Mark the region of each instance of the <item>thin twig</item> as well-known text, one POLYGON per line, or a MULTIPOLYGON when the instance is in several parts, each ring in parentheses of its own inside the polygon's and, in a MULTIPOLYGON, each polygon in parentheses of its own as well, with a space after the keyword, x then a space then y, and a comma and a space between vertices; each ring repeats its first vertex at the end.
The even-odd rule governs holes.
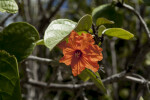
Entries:
POLYGON ((66 0, 61 0, 57 7, 56 7, 54 11, 51 12, 49 17, 45 16, 45 15, 41 18, 40 22, 41 24, 39 26, 39 32, 42 33, 43 33, 43 28, 44 30, 45 26, 47 26, 52 18, 56 15, 63 4, 66 0))
POLYGON ((41 0, 38 0, 39 12, 40 13, 44 14, 42 13, 45 12, 42 5, 41 0))
POLYGON ((50 20, 53 16, 54 17, 61 7, 66 0, 61 0, 61 1, 56 8, 51 14, 49 18, 50 20))
POLYGON ((101 41, 98 41, 99 38, 97 34, 97 30, 95 25, 96 24, 92 23, 92 27, 93 33, 95 36, 94 35, 94 39, 96 43, 97 44, 101 41))
MULTIPOLYGON (((115 48, 115 42, 116 38, 113 38, 111 42, 110 41, 110 46, 112 59, 112 73, 115 74, 117 73, 117 60, 115 48)), ((117 83, 113 83, 113 87, 114 91, 113 93, 115 100, 119 100, 118 97, 118 92, 117 94, 118 88, 118 84, 117 83)))
POLYGON ((150 81, 141 79, 135 77, 129 76, 125 76, 126 79, 132 81, 137 82, 135 83, 145 84, 149 84, 150 86, 150 81))
POLYGON ((50 10, 51 10, 53 2, 54 2, 54 0, 50 0, 46 9, 47 11, 50 10))
POLYGON ((9 14, 0 24, 2 27, 6 21, 12 16, 13 16, 13 14, 9 14))
POLYGON ((123 78, 124 76, 128 74, 126 71, 123 71, 117 74, 111 75, 113 76, 107 77, 107 78, 102 80, 104 84, 105 83, 106 84, 118 81, 118 80, 123 78))
POLYGON ((42 62, 49 63, 53 61, 52 59, 43 58, 35 56, 30 56, 26 59, 29 60, 33 60, 42 62))
POLYGON ((123 5, 122 3, 122 7, 126 9, 127 9, 135 14, 142 24, 147 34, 149 39, 150 39, 150 32, 147 26, 147 25, 144 20, 138 12, 132 7, 131 6, 124 3, 123 5))

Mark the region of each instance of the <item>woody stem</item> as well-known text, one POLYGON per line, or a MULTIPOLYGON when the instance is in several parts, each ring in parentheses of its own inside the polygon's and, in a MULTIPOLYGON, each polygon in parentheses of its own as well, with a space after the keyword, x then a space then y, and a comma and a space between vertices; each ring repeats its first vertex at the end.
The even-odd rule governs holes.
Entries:
POLYGON ((94 39, 96 44, 100 43, 99 42, 99 36, 98 38, 96 27, 94 23, 92 23, 92 29, 95 36, 94 39))

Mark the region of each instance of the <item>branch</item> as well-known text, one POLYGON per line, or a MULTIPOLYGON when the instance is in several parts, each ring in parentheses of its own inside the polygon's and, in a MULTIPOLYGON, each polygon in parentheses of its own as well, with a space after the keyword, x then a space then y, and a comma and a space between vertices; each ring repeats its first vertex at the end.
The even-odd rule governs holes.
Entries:
POLYGON ((53 2, 54 2, 54 0, 50 0, 46 9, 47 11, 50 10, 51 10, 53 2))
POLYGON ((26 59, 29 60, 39 61, 42 62, 49 63, 53 61, 52 59, 43 58, 35 56, 30 56, 26 59))
MULTIPOLYGON (((115 74, 117 73, 117 60, 115 48, 115 42, 116 38, 113 38, 111 42, 110 41, 110 46, 112 59, 112 73, 115 74)), ((113 83, 113 88, 114 92, 113 93, 115 100, 119 100, 117 90, 118 92, 118 84, 117 83, 113 83)))
MULTIPOLYGON (((45 88, 43 87, 53 90, 62 90, 60 89, 66 90, 79 89, 84 88, 88 88, 92 87, 92 89, 94 85, 95 86, 93 82, 88 82, 81 84, 65 84, 51 83, 50 84, 48 87, 47 84, 48 83, 36 81, 31 79, 28 79, 30 80, 26 83, 29 84, 42 88, 45 88)), ((123 79, 121 78, 125 76, 123 75, 127 75, 125 73, 127 72, 124 71, 118 74, 116 74, 107 78, 101 81, 106 84, 117 81, 120 79, 123 79)))
POLYGON ((40 15, 42 12, 42 15, 44 11, 45 12, 42 5, 41 0, 38 0, 39 11, 40 15))
POLYGON ((49 18, 50 20, 53 16, 57 15, 56 14, 59 10, 65 1, 66 0, 61 0, 61 1, 56 8, 51 14, 49 18))
MULTIPOLYGON (((144 20, 138 12, 132 7, 131 6, 124 3, 125 4, 121 4, 121 8, 122 7, 134 13, 140 21, 142 24, 147 34, 149 39, 150 39, 150 32, 147 26, 147 25, 144 20)), ((118 7, 120 7, 119 5, 118 7)), ((120 4, 120 3, 119 2, 119 4, 120 4)))
POLYGON ((123 78, 124 76, 128 74, 126 71, 123 71, 117 74, 113 74, 115 75, 110 76, 105 79, 101 80, 104 81, 102 82, 106 84, 111 83, 118 81, 118 80, 123 78))
MULTIPOLYGON (((44 15, 41 19, 40 22, 41 24, 39 26, 39 32, 42 33, 43 33, 43 29, 48 25, 52 17, 53 18, 55 16, 63 4, 66 0, 61 0, 57 7, 56 7, 54 11, 53 10, 48 18, 44 15)), ((52 2, 52 1, 51 0, 51 2, 52 2)))
MULTIPOLYGON (((32 79, 28 79, 30 80, 26 83, 40 88, 46 88, 52 90, 70 90, 72 91, 73 89, 78 90, 76 89, 87 88, 92 88, 96 85, 92 82, 87 82, 80 84, 66 84, 54 83, 50 83, 50 85, 47 85, 47 83, 33 80, 32 79)), ((108 77, 107 78, 102 80, 102 81, 104 84, 108 84, 114 82, 115 82, 121 79, 125 79, 124 78, 131 81, 142 84, 146 84, 150 85, 150 81, 145 80, 147 81, 145 81, 138 78, 133 77, 129 76, 124 76, 128 74, 125 74, 125 72, 124 70, 123 72, 116 74, 112 76, 108 77)))
POLYGON ((126 79, 137 83, 144 84, 149 84, 150 86, 150 81, 137 78, 130 76, 125 76, 126 79))
POLYGON ((30 80, 26 83, 28 84, 36 86, 42 88, 47 88, 51 90, 68 90, 79 89, 88 87, 93 86, 94 86, 94 83, 93 82, 89 82, 81 84, 63 84, 53 83, 49 83, 51 84, 47 86, 47 83, 43 82, 41 82, 33 80, 30 80))
POLYGON ((12 16, 13 16, 13 14, 9 14, 0 24, 2 27, 7 20, 8 19, 12 16))

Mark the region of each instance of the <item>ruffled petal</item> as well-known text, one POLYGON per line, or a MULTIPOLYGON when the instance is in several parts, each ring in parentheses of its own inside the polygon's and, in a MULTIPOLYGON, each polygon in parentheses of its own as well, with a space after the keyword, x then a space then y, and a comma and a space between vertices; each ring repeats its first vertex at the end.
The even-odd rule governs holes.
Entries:
POLYGON ((85 64, 86 63, 82 62, 82 60, 77 60, 73 61, 73 59, 71 65, 73 75, 76 76, 80 74, 85 68, 85 64))
POLYGON ((92 35, 88 33, 84 34, 83 32, 80 37, 80 40, 77 42, 81 45, 79 45, 81 50, 83 50, 89 46, 90 44, 94 44, 95 43, 92 35))
POLYGON ((90 46, 83 51, 83 52, 86 58, 90 59, 92 61, 101 61, 103 58, 102 52, 102 48, 101 48, 96 45, 88 45, 90 46))
POLYGON ((75 31, 72 31, 70 35, 69 34, 68 43, 65 41, 60 42, 58 45, 59 48, 62 49, 67 48, 68 47, 76 49, 74 48, 78 47, 79 42, 78 44, 78 41, 82 39, 81 38, 75 31))
POLYGON ((94 62, 83 56, 82 62, 86 63, 85 64, 85 67, 92 70, 93 72, 97 72, 99 68, 99 66, 98 62, 94 62))
POLYGON ((65 63, 67 65, 71 65, 72 57, 70 56, 64 56, 58 61, 61 63, 65 63))
POLYGON ((64 48, 63 51, 64 56, 61 58, 59 62, 61 63, 65 63, 67 65, 71 65, 73 54, 74 56, 74 49, 70 48, 64 48))
POLYGON ((72 55, 73 56, 75 50, 72 48, 68 47, 63 49, 63 54, 66 55, 72 55))
POLYGON ((78 45, 78 41, 80 40, 80 36, 74 31, 73 30, 69 36, 68 43, 68 44, 72 46, 74 49, 74 46, 78 45))
POLYGON ((63 41, 61 42, 57 45, 60 49, 63 49, 67 47, 67 45, 66 41, 63 41))
POLYGON ((83 41, 90 44, 94 44, 95 42, 92 35, 88 33, 87 34, 83 33, 81 35, 82 41, 83 41))

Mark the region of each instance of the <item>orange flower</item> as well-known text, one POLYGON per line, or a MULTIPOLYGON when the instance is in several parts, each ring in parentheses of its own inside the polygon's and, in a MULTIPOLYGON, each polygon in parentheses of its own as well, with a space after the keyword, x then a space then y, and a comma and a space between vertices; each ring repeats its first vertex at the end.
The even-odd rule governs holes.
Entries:
POLYGON ((61 42, 59 45, 59 46, 63 51, 64 56, 60 59, 60 63, 65 63, 67 65, 71 65, 73 75, 76 76, 80 74, 85 68, 91 69, 92 71, 97 72, 99 68, 98 61, 102 60, 103 58, 102 54, 101 51, 102 53, 102 48, 101 48, 96 45, 93 44, 95 43, 91 34, 87 33, 88 34, 83 33, 80 35, 79 35, 74 31, 73 30, 69 36, 68 43, 66 43, 66 41, 61 42))

